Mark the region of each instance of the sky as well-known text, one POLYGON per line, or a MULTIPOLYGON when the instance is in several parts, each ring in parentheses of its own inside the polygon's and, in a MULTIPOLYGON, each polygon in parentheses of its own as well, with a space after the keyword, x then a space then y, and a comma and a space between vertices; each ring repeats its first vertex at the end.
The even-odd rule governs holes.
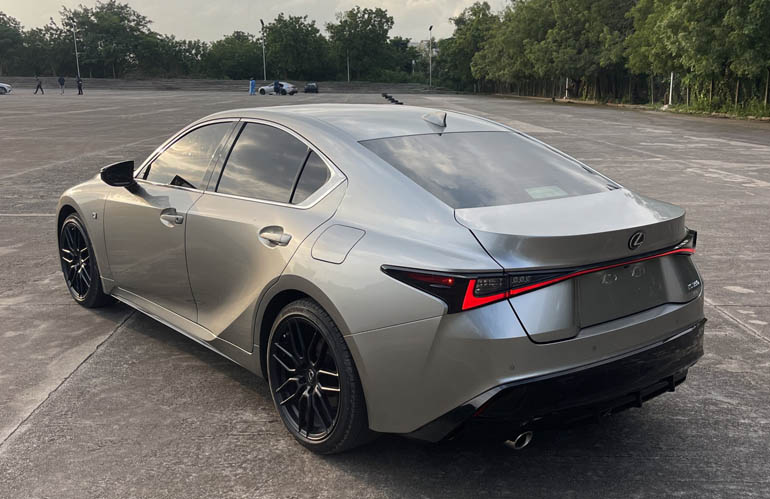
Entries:
MULTIPOLYGON (((453 29, 449 19, 472 4, 474 0, 381 0, 377 1, 359 0, 278 0, 274 1, 256 0, 119 0, 129 5, 153 21, 152 28, 156 32, 174 35, 178 38, 214 41, 236 30, 258 33, 260 17, 267 23, 282 12, 288 15, 308 15, 323 32, 325 23, 335 20, 334 13, 356 6, 385 8, 394 19, 394 27, 389 35, 409 37, 416 41, 427 39, 429 25, 434 25, 433 36, 438 39, 451 36, 453 29)), ((82 4, 92 7, 97 0, 3 0, 0 4, 0 10, 20 21, 26 29, 42 26, 52 17, 58 22, 58 13, 62 5, 72 8, 82 4)), ((495 11, 502 10, 507 0, 487 0, 495 11)))

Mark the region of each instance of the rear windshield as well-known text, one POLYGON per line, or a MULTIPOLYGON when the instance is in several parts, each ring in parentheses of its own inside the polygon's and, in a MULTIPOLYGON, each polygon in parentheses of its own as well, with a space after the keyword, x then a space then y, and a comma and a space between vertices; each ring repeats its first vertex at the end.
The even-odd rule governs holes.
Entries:
POLYGON ((513 132, 456 132, 454 133, 415 135, 362 141, 363 145, 445 203, 455 209, 513 204, 549 199, 591 194, 618 188, 603 177, 525 137, 513 132))

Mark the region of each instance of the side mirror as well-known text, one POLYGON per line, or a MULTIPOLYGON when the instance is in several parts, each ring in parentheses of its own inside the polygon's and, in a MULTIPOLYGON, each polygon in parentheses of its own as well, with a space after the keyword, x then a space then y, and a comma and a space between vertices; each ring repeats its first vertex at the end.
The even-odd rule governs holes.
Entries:
POLYGON ((100 176, 102 181, 111 186, 122 187, 132 190, 136 184, 134 177, 134 160, 115 163, 104 167, 101 170, 100 176))

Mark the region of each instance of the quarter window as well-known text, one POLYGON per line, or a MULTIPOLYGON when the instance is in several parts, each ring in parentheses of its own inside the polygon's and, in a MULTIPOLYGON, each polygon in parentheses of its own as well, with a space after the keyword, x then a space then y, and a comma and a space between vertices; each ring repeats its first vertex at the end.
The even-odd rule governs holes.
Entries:
POLYGON ((232 126, 232 123, 217 123, 195 129, 176 141, 155 159, 146 171, 144 177, 147 180, 159 183, 199 189, 205 188, 204 184, 210 164, 219 145, 232 126))
POLYGON ((272 201, 289 203, 295 178, 307 155, 308 149, 304 144, 289 134, 272 126, 252 123, 247 123, 242 130, 225 165, 216 192, 272 201))
POLYGON ((301 203, 326 183, 330 177, 330 170, 316 153, 311 151, 309 156, 301 173, 291 201, 293 205, 301 203))

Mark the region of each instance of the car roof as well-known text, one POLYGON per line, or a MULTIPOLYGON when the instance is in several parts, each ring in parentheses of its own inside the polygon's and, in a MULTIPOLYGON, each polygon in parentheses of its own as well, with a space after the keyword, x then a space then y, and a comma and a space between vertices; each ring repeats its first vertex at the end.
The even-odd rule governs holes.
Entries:
POLYGON ((446 111, 446 127, 440 127, 422 118, 427 114, 445 112, 436 109, 421 107, 386 104, 316 104, 314 105, 291 105, 231 110, 209 116, 204 120, 228 117, 263 119, 273 121, 290 127, 297 123, 307 126, 317 125, 318 129, 328 132, 329 126, 348 135, 357 141, 399 136, 440 133, 479 131, 508 131, 509 129, 486 119, 451 111, 446 111))

